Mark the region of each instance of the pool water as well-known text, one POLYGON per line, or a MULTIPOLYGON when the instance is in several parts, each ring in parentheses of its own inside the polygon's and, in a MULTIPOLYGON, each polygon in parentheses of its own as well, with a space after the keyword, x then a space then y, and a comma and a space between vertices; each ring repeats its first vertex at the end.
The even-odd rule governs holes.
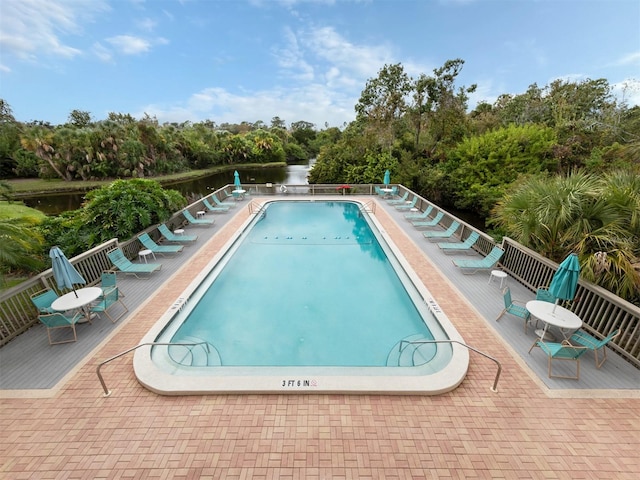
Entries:
POLYGON ((256 222, 247 230, 238 247, 219 270, 201 285, 202 296, 185 312, 182 324, 171 338, 171 342, 205 341, 217 349, 222 366, 386 366, 391 352, 403 338, 434 339, 422 316, 429 311, 423 306, 420 312, 398 274, 357 204, 352 202, 275 202, 269 204, 256 222))
POLYGON ((140 341, 144 346, 134 352, 134 370, 139 383, 157 393, 167 395, 234 393, 339 393, 436 394, 450 391, 462 382, 468 369, 469 351, 447 340, 464 341, 372 212, 372 202, 314 198, 291 200, 272 199, 251 203, 252 209, 244 223, 201 272, 194 272, 194 279, 140 341), (445 343, 407 343, 433 340, 445 343))

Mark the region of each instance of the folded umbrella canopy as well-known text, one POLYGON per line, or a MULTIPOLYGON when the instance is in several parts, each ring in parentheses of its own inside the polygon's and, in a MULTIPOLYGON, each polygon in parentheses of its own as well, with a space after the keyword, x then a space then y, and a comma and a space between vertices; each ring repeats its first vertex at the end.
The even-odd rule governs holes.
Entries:
POLYGON ((236 190, 240 190, 242 186, 239 178, 239 173, 236 171, 234 171, 234 185, 236 189, 236 190))
POLYGON ((387 186, 390 184, 390 172, 388 169, 385 171, 383 183, 387 186))
POLYGON ((58 287, 60 290, 67 289, 73 290, 77 297, 74 284, 86 284, 85 280, 81 275, 69 261, 59 247, 55 246, 50 249, 49 255, 52 261, 53 275, 58 287))
POLYGON ((559 299, 566 300, 571 300, 575 297, 580 273, 580 266, 578 258, 576 254, 572 253, 564 259, 562 263, 559 266, 551 281, 548 292, 556 297, 556 305, 559 299))

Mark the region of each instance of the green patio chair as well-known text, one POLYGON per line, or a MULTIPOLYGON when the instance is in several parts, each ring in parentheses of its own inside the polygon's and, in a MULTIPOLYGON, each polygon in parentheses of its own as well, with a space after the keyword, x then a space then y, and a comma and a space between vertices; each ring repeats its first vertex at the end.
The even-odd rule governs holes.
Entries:
POLYGON ((198 237, 197 235, 177 234, 173 232, 164 224, 160 224, 158 227, 158 231, 159 231, 166 241, 176 243, 188 243, 195 242, 198 237))
POLYGON ((514 301, 511 296, 511 293, 509 287, 505 287, 503 290, 503 294, 504 308, 496 319, 497 322, 505 313, 513 315, 524 320, 524 329, 525 335, 527 332, 527 325, 530 319, 530 312, 523 306, 517 304, 520 303, 525 303, 520 301, 514 301))
POLYGON ((406 200, 407 200, 409 195, 409 191, 405 191, 404 195, 400 198, 387 200, 387 204, 392 205, 397 205, 404 204, 406 200))
POLYGON ((471 252, 474 250, 472 248, 475 244, 479 238, 479 233, 474 231, 467 238, 464 242, 453 243, 449 242, 439 243, 437 244, 440 249, 445 253, 454 252, 471 252))
POLYGON ((491 270, 497 265, 504 252, 501 248, 495 246, 487 256, 481 259, 470 259, 468 260, 452 259, 455 266, 461 269, 464 274, 473 274, 480 270, 491 270))
POLYGON ((134 264, 126 257, 120 248, 115 249, 107 252, 107 256, 116 268, 121 272, 134 275, 137 278, 144 278, 142 277, 138 277, 138 274, 144 274, 142 273, 150 274, 161 269, 162 265, 150 263, 148 264, 134 264))
POLYGON ((535 346, 540 347, 543 352, 548 356, 548 374, 549 378, 561 378, 579 380, 580 372, 580 357, 587 351, 587 347, 578 347, 573 345, 566 340, 561 343, 547 342, 538 339, 529 350, 529 354, 535 346), (552 370, 552 364, 553 360, 572 361, 576 362, 576 376, 557 375, 553 375, 552 370))
POLYGON ((412 200, 408 203, 401 204, 395 205, 393 206, 398 210, 409 210, 413 208, 414 208, 417 203, 418 197, 414 196, 412 200))
MULTIPOLYGON (((114 287, 118 288, 117 285, 117 274, 114 272, 105 271, 107 272, 102 272, 101 276, 100 287, 103 292, 103 297, 107 290, 109 290, 114 287)), ((120 296, 124 297, 125 295, 120 290, 120 296)))
POLYGON ((428 227, 433 227, 439 224, 439 223, 442 219, 444 216, 444 212, 438 212, 434 218, 430 220, 420 221, 414 221, 413 220, 412 225, 417 228, 428 227))
MULTIPOLYGON (((210 197, 218 207, 224 207, 233 208, 237 207, 235 202, 231 203, 231 202, 220 201, 215 194, 210 197)), ((229 195, 230 198, 234 198, 233 195, 229 195)), ((227 193, 225 190, 225 194, 227 195, 227 193)))
POLYGON ((215 219, 208 219, 200 218, 196 219, 189 210, 184 210, 181 212, 190 225, 199 226, 210 226, 215 223, 215 219))
POLYGON ((409 213, 404 215, 404 218, 411 221, 419 220, 423 220, 427 219, 433 209, 433 205, 429 205, 425 210, 424 212, 416 213, 409 213))
POLYGON ((230 210, 231 206, 214 206, 209 202, 207 198, 203 198, 202 201, 203 205, 210 211, 216 213, 226 213, 230 210))
POLYGON ((74 342, 77 341, 77 337, 75 325, 83 316, 81 312, 77 312, 74 316, 68 316, 59 312, 53 312, 55 313, 42 314, 38 317, 40 321, 47 329, 47 333, 50 346, 51 345, 74 342), (63 328, 70 328, 73 332, 73 339, 62 340, 58 341, 53 341, 51 334, 52 330, 61 329, 63 328))
POLYGON ((620 330, 618 328, 602 339, 599 339, 582 330, 575 331, 570 338, 570 340, 573 344, 577 344, 586 348, 594 352, 596 368, 600 368, 605 362, 607 358, 607 351, 606 347, 608 343, 612 341, 620 334, 620 330), (598 362, 598 353, 599 349, 602 353, 602 361, 598 362))
POLYGON ((57 312, 51 308, 52 303, 59 297, 57 293, 53 290, 49 288, 42 290, 35 293, 30 296, 32 302, 36 307, 40 313, 52 313, 57 312))
POLYGON ((90 311, 93 313, 103 313, 114 323, 129 311, 128 310, 127 306, 122 302, 118 288, 114 286, 104 292, 102 297, 96 304, 91 307, 90 311), (117 303, 118 303, 123 307, 124 311, 119 316, 115 318, 110 315, 108 310, 117 303))
POLYGON ((545 302, 554 303, 556 302, 556 297, 552 294, 549 292, 548 288, 544 287, 539 287, 536 291, 536 300, 545 301, 545 302))
POLYGON ((183 251, 184 247, 183 245, 159 245, 146 233, 138 235, 138 239, 141 243, 145 249, 151 250, 154 254, 157 253, 163 255, 166 253, 179 253, 183 251))
POLYGON ((430 231, 423 232, 423 236, 429 240, 439 240, 453 237, 453 236, 460 226, 460 223, 457 221, 453 221, 449 227, 446 230, 430 231))

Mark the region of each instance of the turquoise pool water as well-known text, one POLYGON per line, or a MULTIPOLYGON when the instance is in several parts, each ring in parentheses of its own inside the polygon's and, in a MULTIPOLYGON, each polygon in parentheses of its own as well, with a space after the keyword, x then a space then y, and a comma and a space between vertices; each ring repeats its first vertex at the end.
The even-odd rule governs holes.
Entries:
POLYGON ((462 361, 452 361, 456 347, 449 344, 408 344, 404 341, 460 338, 455 330, 449 330, 448 320, 403 258, 397 255, 375 219, 358 201, 267 201, 210 264, 209 269, 199 274, 192 284, 144 338, 142 342, 183 343, 202 343, 198 346, 156 346, 146 353, 141 349, 135 353, 134 364, 139 381, 158 393, 175 394, 181 393, 303 390, 316 391, 393 391, 422 392, 425 388, 443 392, 443 384, 458 385, 466 372, 467 352, 461 355, 462 361), (429 374, 434 378, 432 385, 421 384, 429 374), (455 363, 455 374, 444 372, 455 363), (398 377, 416 377, 405 382, 398 377))
POLYGON ((414 335, 433 340, 432 334, 356 202, 276 202, 268 205, 258 221, 248 230, 237 249, 216 276, 205 283, 202 295, 170 341, 176 343, 197 339, 208 342, 218 350, 223 366, 385 366, 392 348, 402 339, 414 335))

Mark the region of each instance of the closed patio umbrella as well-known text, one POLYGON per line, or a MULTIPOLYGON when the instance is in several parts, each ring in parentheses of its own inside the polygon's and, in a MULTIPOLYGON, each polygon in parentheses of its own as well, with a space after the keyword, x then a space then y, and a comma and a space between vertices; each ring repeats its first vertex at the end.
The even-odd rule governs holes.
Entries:
POLYGON ((237 191, 242 189, 241 183, 239 177, 239 173, 236 171, 234 171, 234 185, 237 191))
POLYGON ((86 281, 70 262, 60 248, 55 246, 50 249, 50 253, 49 253, 52 263, 53 275, 59 289, 71 289, 78 296, 75 289, 74 284, 86 284, 86 281))
POLYGON ((383 183, 387 186, 390 184, 390 172, 388 169, 385 171, 383 183))
POLYGON ((551 281, 548 292, 556 297, 556 306, 560 299, 565 300, 571 300, 575 297, 580 273, 580 266, 578 258, 576 254, 572 253, 563 260, 551 281))

